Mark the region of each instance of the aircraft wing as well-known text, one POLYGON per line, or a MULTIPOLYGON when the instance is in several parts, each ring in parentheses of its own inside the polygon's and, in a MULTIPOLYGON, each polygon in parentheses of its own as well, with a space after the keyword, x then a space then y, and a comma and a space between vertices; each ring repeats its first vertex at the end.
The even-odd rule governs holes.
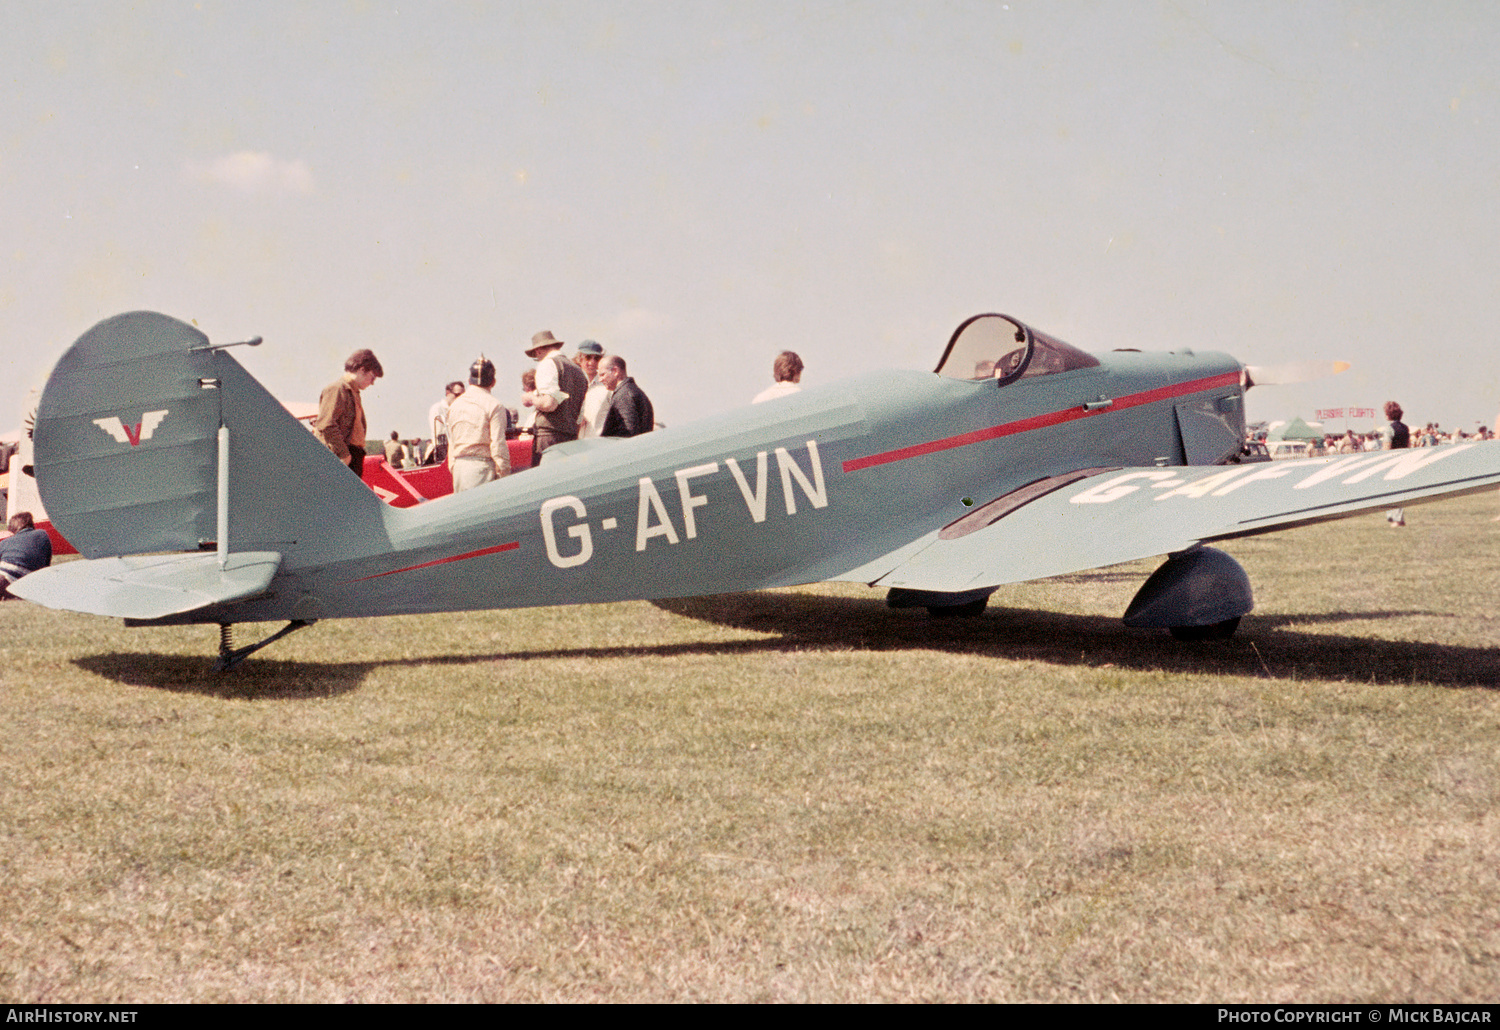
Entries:
POLYGON ((222 571, 216 553, 137 555, 61 563, 25 576, 9 587, 12 594, 42 605, 100 615, 146 620, 192 611, 207 605, 241 600, 265 592, 281 563, 280 552, 259 551, 230 554, 222 571))
POLYGON ((1234 466, 1129 468, 1089 471, 1042 481, 991 502, 926 538, 928 546, 892 555, 897 561, 873 585, 956 593, 1086 570, 1188 549, 1193 545, 1408 505, 1449 495, 1477 492, 1500 485, 1500 441, 1234 466))

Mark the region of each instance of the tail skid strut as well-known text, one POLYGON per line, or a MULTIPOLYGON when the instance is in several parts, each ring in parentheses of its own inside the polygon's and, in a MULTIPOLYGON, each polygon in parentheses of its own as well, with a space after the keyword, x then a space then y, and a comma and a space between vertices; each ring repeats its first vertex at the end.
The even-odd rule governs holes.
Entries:
POLYGON ((233 649, 233 632, 231 623, 220 623, 220 639, 219 656, 213 671, 217 673, 228 671, 251 654, 297 630, 313 625, 316 620, 293 620, 280 630, 258 643, 238 649, 233 649))

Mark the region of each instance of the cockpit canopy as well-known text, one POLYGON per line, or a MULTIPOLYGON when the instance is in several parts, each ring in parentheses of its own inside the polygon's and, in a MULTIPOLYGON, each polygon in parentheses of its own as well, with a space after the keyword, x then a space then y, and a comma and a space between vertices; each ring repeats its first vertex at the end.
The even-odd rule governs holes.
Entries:
POLYGON ((1096 358, 1064 342, 1001 314, 981 314, 967 320, 956 330, 935 371, 945 377, 972 381, 994 379, 1003 385, 1014 380, 1098 366, 1100 362, 1096 358))

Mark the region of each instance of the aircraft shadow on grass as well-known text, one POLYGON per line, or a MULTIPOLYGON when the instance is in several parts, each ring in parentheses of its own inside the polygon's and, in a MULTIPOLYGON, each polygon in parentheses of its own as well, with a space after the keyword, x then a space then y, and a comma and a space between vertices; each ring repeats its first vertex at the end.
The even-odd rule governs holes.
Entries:
POLYGON ((125 685, 233 699, 286 700, 332 697, 358 690, 372 668, 536 662, 584 658, 658 658, 685 655, 747 656, 772 652, 933 651, 1053 664, 1283 680, 1341 680, 1398 686, 1419 683, 1495 689, 1500 682, 1500 650, 1408 640, 1394 641, 1361 636, 1300 632, 1298 626, 1409 618, 1429 614, 1418 610, 1251 616, 1233 640, 1183 644, 1160 631, 1128 629, 1117 618, 993 606, 982 617, 937 619, 911 611, 892 611, 876 600, 796 594, 759 592, 652 601, 657 608, 681 617, 765 636, 753 639, 505 651, 485 654, 445 655, 359 662, 254 661, 229 676, 213 674, 202 657, 141 654, 88 655, 75 660, 82 669, 125 685))
POLYGON ((673 599, 652 603, 675 614, 731 627, 778 634, 775 648, 801 650, 932 650, 1065 665, 1103 666, 1138 670, 1296 680, 1323 679, 1404 685, 1416 682, 1495 689, 1500 682, 1500 650, 1425 642, 1380 640, 1364 636, 1304 633, 1297 626, 1397 619, 1431 614, 1417 610, 1250 616, 1234 639, 1184 644, 1159 631, 1127 628, 1116 617, 1078 615, 1020 608, 992 607, 979 618, 933 619, 911 612, 885 611, 878 601, 805 595, 749 594, 718 597, 673 599))
POLYGON ((110 653, 83 656, 74 660, 76 667, 121 685, 238 700, 298 700, 335 697, 358 690, 373 667, 391 664, 422 664, 415 662, 310 662, 267 660, 244 664, 231 675, 212 672, 212 663, 199 656, 140 653, 110 653))

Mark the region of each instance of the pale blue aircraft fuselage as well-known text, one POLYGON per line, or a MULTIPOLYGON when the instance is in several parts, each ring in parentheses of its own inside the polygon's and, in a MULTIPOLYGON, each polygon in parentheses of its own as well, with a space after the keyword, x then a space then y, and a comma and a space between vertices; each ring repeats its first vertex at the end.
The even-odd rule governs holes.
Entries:
MULTIPOLYGON (((1185 463, 1173 408, 1200 399, 1229 411, 1219 434, 1222 458, 1237 451, 1243 435, 1238 364, 1226 355, 1172 356, 1129 354, 1124 362, 1008 384, 950 379, 923 373, 866 374, 676 428, 619 441, 603 441, 481 489, 413 508, 382 510, 384 531, 357 556, 307 555, 316 572, 299 582, 299 593, 318 597, 320 616, 543 605, 728 592, 833 579, 876 580, 896 564, 883 558, 1019 486, 1080 468, 1078 453, 1089 454, 1087 467, 1185 463), (1111 414, 1107 407, 1077 422, 1059 419, 1102 395, 1123 403, 1166 410, 1111 414), (1155 431, 1120 431, 1119 421, 1144 416, 1155 431), (1163 397, 1160 383, 1168 373, 1181 381, 1163 397)), ((301 556, 286 555, 282 576, 295 575, 301 556)), ((285 605, 266 608, 265 618, 290 617, 285 605)))
MULTIPOLYGON (((956 331, 936 372, 872 372, 626 440, 595 440, 555 448, 538 468, 406 510, 385 506, 221 348, 191 325, 142 311, 106 320, 79 339, 53 370, 35 427, 38 486, 55 526, 89 559, 24 579, 18 592, 38 602, 150 623, 240 623, 580 603, 721 593, 836 579, 892 587, 894 603, 965 607, 1003 583, 1196 547, 1202 542, 1500 483, 1495 449, 1436 464, 1429 458, 1324 472, 1285 462, 1269 472, 1235 464, 1244 436, 1245 367, 1227 354, 1190 352, 1090 355, 1002 315, 975 316, 956 331)), ((1195 559, 1194 570, 1168 573, 1168 618, 1189 626, 1238 622, 1250 595, 1195 559)))

